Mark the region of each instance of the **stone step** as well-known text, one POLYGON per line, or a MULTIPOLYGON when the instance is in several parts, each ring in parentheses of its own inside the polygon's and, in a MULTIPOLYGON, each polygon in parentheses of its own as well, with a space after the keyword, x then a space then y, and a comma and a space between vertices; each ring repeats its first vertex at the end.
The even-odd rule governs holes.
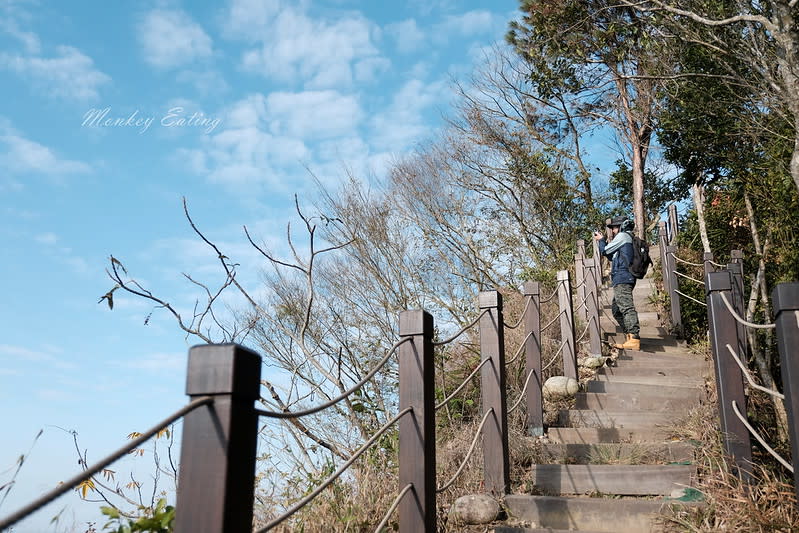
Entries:
POLYGON ((586 382, 586 392, 593 393, 604 393, 618 395, 648 394, 657 391, 658 395, 673 397, 681 397, 687 394, 698 394, 704 391, 704 383, 700 386, 695 383, 684 383, 671 385, 644 383, 633 383, 617 381, 603 381, 594 380, 586 382))
POLYGON ((541 496, 519 495, 506 495, 505 504, 511 517, 534 524, 538 528, 573 531, 593 531, 603 533, 648 533, 662 531, 661 525, 664 516, 672 515, 676 510, 698 505, 690 503, 672 502, 662 499, 655 500, 541 496))
POLYGON ((542 443, 540 464, 661 464, 693 462, 695 457, 695 448, 692 444, 685 442, 665 442, 663 443, 596 443, 592 444, 574 443, 542 443))
MULTIPOLYGON (((655 349, 668 346, 681 348, 686 352, 688 347, 686 342, 678 339, 671 335, 663 335, 659 337, 639 333, 642 349, 641 351, 648 351, 650 346, 655 349)), ((622 333, 605 333, 603 337, 605 341, 612 344, 617 343, 623 343, 626 339, 626 335, 622 333)))
POLYGON ((547 431, 547 436, 550 442, 559 443, 582 443, 586 444, 607 443, 660 443, 670 441, 674 432, 671 428, 663 427, 638 428, 634 427, 626 428, 613 427, 599 428, 574 427, 550 427, 547 431))
POLYGON ((559 425, 563 427, 615 428, 651 428, 671 425, 675 418, 675 413, 668 411, 613 411, 586 409, 559 410, 559 425))
MULTIPOLYGON (((573 533, 577 530, 570 530, 546 528, 523 528, 504 526, 497 526, 492 529, 493 533, 573 533)), ((605 533, 600 531, 594 530, 589 531, 580 529, 578 533, 605 533)))
MULTIPOLYGON (((663 386, 686 386, 699 387, 704 385, 705 381, 703 377, 683 377, 675 376, 671 377, 663 375, 647 375, 641 376, 602 374, 596 374, 594 381, 645 384, 663 386)), ((605 391, 588 389, 591 392, 607 392, 605 391)))
POLYGON ((698 404, 701 397, 701 391, 692 389, 685 389, 679 396, 670 393, 660 394, 657 388, 648 391, 635 394, 581 393, 576 394, 575 403, 575 409, 602 409, 613 411, 638 410, 684 412, 698 404))
POLYGON ((675 491, 690 485, 696 469, 694 465, 608 465, 552 464, 550 465, 533 465, 529 467, 527 479, 531 481, 536 490, 554 495, 567 494, 600 494, 629 496, 660 495, 668 495, 675 491))
MULTIPOLYGON (((656 326, 646 326, 640 328, 640 334, 642 337, 661 338, 667 338, 668 332, 665 328, 656 326)), ((614 323, 607 322, 601 326, 601 330, 603 334, 622 334, 623 332, 622 328, 614 323)))
POLYGON ((625 350, 616 357, 615 362, 617 366, 642 365, 656 366, 661 365, 672 365, 694 366, 698 367, 703 365, 712 369, 712 362, 689 353, 681 354, 672 354, 625 350))

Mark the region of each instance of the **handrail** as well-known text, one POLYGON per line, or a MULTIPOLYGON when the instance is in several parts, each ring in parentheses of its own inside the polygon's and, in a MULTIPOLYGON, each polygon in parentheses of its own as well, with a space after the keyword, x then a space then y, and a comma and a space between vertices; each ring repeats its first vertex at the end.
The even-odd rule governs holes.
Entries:
POLYGON ((551 360, 543 367, 541 371, 543 376, 543 372, 547 369, 554 363, 557 358, 558 355, 560 354, 564 347, 567 343, 563 341, 560 346, 553 356, 551 360))
POLYGON ((441 341, 435 341, 432 343, 434 346, 438 346, 447 344, 453 341, 457 338, 468 329, 477 324, 480 319, 484 314, 488 312, 488 309, 485 309, 471 322, 462 328, 455 334, 449 338, 445 340, 441 341))
POLYGON ((264 533, 283 522, 311 501, 334 481, 366 451, 370 446, 404 415, 413 410, 413 407, 407 407, 400 412, 383 426, 367 441, 340 467, 315 489, 290 508, 282 515, 274 519, 261 528, 255 533, 264 533))
POLYGON ((684 293, 676 289, 673 291, 677 294, 695 302, 696 303, 706 307, 708 303, 704 302, 703 302, 684 293))
POLYGON ((511 365, 521 354, 526 342, 532 336, 534 332, 530 331, 521 342, 519 347, 515 353, 510 360, 506 361, 505 364, 507 366, 511 365))
POLYGON ((546 303, 552 300, 553 297, 558 294, 560 284, 563 283, 563 280, 560 280, 556 282, 556 288, 554 292, 546 298, 540 299, 540 303, 546 303))
POLYGON ((259 409, 255 409, 255 412, 260 415, 272 418, 286 419, 297 418, 316 413, 334 405, 352 394, 360 388, 383 368, 398 347, 402 344, 411 340, 411 337, 405 337, 394 344, 383 359, 362 379, 352 387, 337 397, 317 406, 300 411, 285 411, 281 412, 259 409))
POLYGON ((435 410, 437 411, 455 397, 456 394, 462 390, 465 386, 477 373, 490 359, 483 359, 475 368, 453 392, 441 402, 435 406, 435 410))
POLYGON ((508 413, 513 412, 521 403, 526 397, 526 393, 530 380, 535 373, 534 371, 530 371, 527 378, 526 377, 525 383, 521 392, 520 393, 520 397, 514 405, 508 409, 508 413))
POLYGON ((508 329, 515 329, 520 326, 524 319, 526 313, 532 301, 532 296, 525 296, 526 303, 524 309, 523 309, 519 319, 513 326, 503 322, 504 327, 508 329))
POLYGON ((148 440, 158 432, 195 409, 213 402, 213 397, 205 396, 196 399, 163 420, 156 425, 114 452, 110 454, 82 472, 74 476, 6 518, 0 522, 0 531, 4 530, 72 489, 83 481, 92 477, 111 464, 148 440))
POLYGON ((475 448, 476 443, 488 418, 488 416, 494 412, 493 406, 485 413, 476 431, 469 449, 464 460, 459 467, 456 472, 450 480, 442 486, 435 489, 437 493, 443 492, 453 484, 459 476, 470 458, 475 448))
POLYGON ((374 533, 379 533, 387 524, 392 514, 396 509, 399 505, 402 499, 407 492, 413 488, 413 484, 407 484, 400 492, 381 521, 375 529, 374 533))
POLYGON ((771 448, 757 432, 748 422, 745 417, 741 414, 736 401, 732 399, 732 408, 739 420, 744 424, 747 429, 769 453, 774 457, 787 469, 792 473, 794 472, 794 468, 781 457, 776 451, 771 448))
POLYGON ((549 323, 539 329, 542 332, 548 328, 556 322, 564 312, 565 311, 560 311, 549 323))
POLYGON ((757 324, 749 322, 744 319, 735 311, 724 293, 720 291, 720 295, 723 302, 732 316, 740 323, 748 327, 758 329, 772 329, 776 328, 776 324, 773 323, 769 324, 757 324))
POLYGON ((744 366, 739 357, 730 344, 726 344, 726 347, 735 361, 741 369, 744 376, 752 387, 758 390, 760 390, 780 399, 785 400, 785 396, 783 394, 759 385, 754 382, 748 369, 744 366))
POLYGON ((702 267, 705 265, 696 263, 690 262, 681 258, 672 252, 671 255, 677 261, 690 266, 698 267, 702 267))
POLYGON ((673 273, 677 275, 685 278, 695 282, 699 284, 704 285, 705 283, 704 281, 696 279, 680 272, 675 270, 672 270, 673 273))

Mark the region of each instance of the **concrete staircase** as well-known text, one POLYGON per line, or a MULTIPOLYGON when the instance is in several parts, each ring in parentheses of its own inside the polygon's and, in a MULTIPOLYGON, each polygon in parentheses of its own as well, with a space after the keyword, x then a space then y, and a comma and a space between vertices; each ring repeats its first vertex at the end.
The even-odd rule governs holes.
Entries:
MULTIPOLYGON (((661 531, 664 517, 681 506, 702 504, 690 501, 698 493, 690 489, 695 476, 694 445, 674 438, 675 427, 685 415, 705 397, 704 386, 712 371, 710 363, 690 354, 685 345, 664 330, 650 302, 653 286, 650 278, 637 282, 634 295, 642 327, 641 351, 622 351, 610 366, 603 367, 576 397, 574 408, 560 411, 558 427, 550 427, 542 445, 542 464, 531 465, 532 493, 507 495, 505 502, 511 522, 525 527, 498 526, 493 531, 501 533, 581 531, 585 533, 636 533, 661 531)), ((601 322, 605 338, 611 343, 624 341, 610 313, 611 290, 606 288, 601 322)))

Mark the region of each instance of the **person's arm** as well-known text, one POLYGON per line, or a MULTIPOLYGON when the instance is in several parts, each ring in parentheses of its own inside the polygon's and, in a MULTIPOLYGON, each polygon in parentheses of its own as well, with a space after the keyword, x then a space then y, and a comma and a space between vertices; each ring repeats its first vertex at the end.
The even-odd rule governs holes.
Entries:
POLYGON ((632 239, 624 232, 619 232, 608 245, 604 248, 604 255, 611 257, 614 253, 620 249, 629 242, 631 243, 632 239))

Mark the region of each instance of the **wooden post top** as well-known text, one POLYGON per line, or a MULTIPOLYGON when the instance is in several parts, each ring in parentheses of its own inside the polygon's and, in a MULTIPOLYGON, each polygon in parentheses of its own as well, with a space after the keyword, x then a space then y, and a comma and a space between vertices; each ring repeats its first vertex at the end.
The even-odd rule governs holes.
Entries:
POLYGON ((257 400, 260 396, 261 357, 256 352, 237 344, 212 344, 193 346, 189 352, 186 392, 189 396, 224 394, 232 394, 236 397, 257 400))
POLYGON ((478 294, 478 306, 480 309, 493 308, 502 308, 502 294, 495 290, 490 291, 483 291, 478 294))

